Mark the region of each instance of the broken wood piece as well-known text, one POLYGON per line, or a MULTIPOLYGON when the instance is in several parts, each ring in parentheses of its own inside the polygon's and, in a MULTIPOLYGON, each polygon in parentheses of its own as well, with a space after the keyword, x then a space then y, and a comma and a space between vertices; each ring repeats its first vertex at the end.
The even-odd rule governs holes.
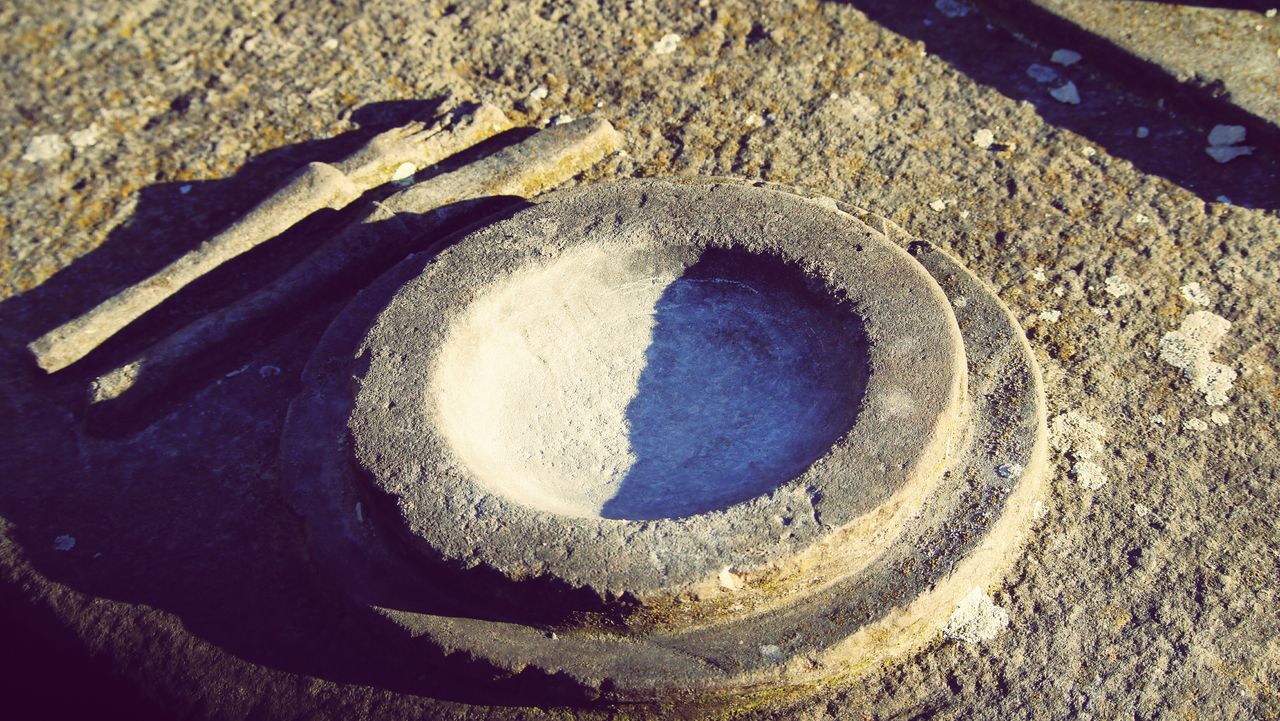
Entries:
POLYGON ((395 171, 408 162, 416 169, 432 165, 512 127, 510 122, 497 106, 483 104, 454 111, 430 126, 417 122, 380 133, 347 158, 334 165, 314 161, 295 173, 285 184, 235 223, 149 277, 121 291, 84 314, 52 330, 27 345, 39 366, 49 374, 80 360, 100 344, 187 285, 221 265, 275 237, 320 209, 342 209, 369 190, 392 180, 395 171))
POLYGON ((337 285, 363 285, 406 256, 434 244, 453 204, 493 196, 529 197, 559 185, 622 147, 622 137, 606 120, 585 118, 545 129, 519 143, 452 172, 442 174, 396 194, 376 205, 367 217, 342 231, 268 286, 185 327, 150 348, 138 358, 92 381, 89 391, 90 403, 138 401, 172 385, 193 364, 208 357, 211 351, 258 322, 301 305, 337 285))

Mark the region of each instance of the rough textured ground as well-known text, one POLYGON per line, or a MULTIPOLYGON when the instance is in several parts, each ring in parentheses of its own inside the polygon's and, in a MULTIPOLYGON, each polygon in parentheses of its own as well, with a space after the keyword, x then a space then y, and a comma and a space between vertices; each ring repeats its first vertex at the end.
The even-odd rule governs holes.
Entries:
MULTIPOLYGON (((1057 71, 1079 87, 1079 105, 1061 103, 1025 71, 1054 50, 1025 44, 973 14, 951 18, 928 3, 864 0, 761 8, 743 3, 337 3, 320 8, 265 4, 16 2, 0 8, 0 126, 0 289, 0 399, 5 402, 0 487, 4 682, 13 704, 36 704, 45 716, 103 714, 113 705, 148 714, 218 718, 360 718, 484 716, 483 698, 395 664, 394 641, 351 628, 306 567, 298 529, 276 492, 275 449, 283 413, 308 350, 340 299, 249 340, 200 393, 170 399, 169 414, 136 437, 76 437, 83 380, 163 332, 286 268, 331 218, 322 218, 183 294, 81 367, 44 379, 17 355, 23 343, 199 243, 305 161, 333 159, 358 141, 340 133, 388 124, 448 91, 491 98, 533 123, 598 111, 628 136, 632 149, 591 176, 729 174, 803 185, 865 206, 950 249, 993 284, 1026 325, 1046 372, 1056 452, 1053 493, 1022 562, 992 596, 1011 620, 992 641, 942 640, 923 654, 796 707, 765 707, 750 713, 781 718, 1274 718, 1280 714, 1280 574, 1277 331, 1280 326, 1280 191, 1274 147, 1220 166, 1203 153, 1208 128, 1124 87, 1125 68, 1081 63, 1057 71), (1232 322, 1210 357, 1237 373, 1222 405, 1209 406, 1204 380, 1162 358, 1161 340, 1199 310, 1232 322), (334 649, 384 649, 379 662, 355 664, 334 649), (972 142, 981 128, 995 136, 986 149, 972 142)), ((534 718, 568 711, 511 710, 534 718)))

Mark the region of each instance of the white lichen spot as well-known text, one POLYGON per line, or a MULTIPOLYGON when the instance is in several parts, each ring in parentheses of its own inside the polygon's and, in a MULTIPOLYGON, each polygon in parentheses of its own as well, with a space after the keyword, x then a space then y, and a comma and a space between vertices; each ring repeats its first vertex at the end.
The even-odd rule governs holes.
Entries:
POLYGON ((539 101, 546 99, 549 94, 549 90, 544 86, 539 86, 529 93, 529 97, 534 100, 539 101))
POLYGON ((652 52, 656 55, 667 55, 673 53, 678 47, 683 38, 677 33, 668 33, 652 45, 652 52))
POLYGON ((1151 222, 1150 218, 1146 215, 1141 213, 1136 213, 1133 217, 1135 223, 1139 225, 1146 225, 1151 222))
POLYGON ((1010 624, 1010 617, 1007 610, 995 604, 992 598, 979 587, 975 587, 958 603, 943 630, 946 637, 969 643, 977 643, 994 639, 1010 624))
POLYGON ((1113 297, 1123 297, 1133 293, 1133 288, 1124 277, 1118 275, 1114 275, 1106 278, 1104 282, 1104 289, 1107 294, 1113 297))
POLYGON ((963 308, 968 305, 968 301, 967 297, 963 296, 957 296, 952 302, 953 308, 963 308))
POLYGON ((1165 418, 1161 415, 1158 414, 1151 417, 1151 424, 1158 426, 1164 426, 1167 422, 1165 418))
POLYGON ((759 646, 759 653, 766 662, 776 665, 785 662, 785 655, 780 646, 769 644, 759 646))
POLYGON ((752 128, 759 128, 765 126, 765 119, 756 113, 750 113, 744 120, 744 124, 752 128))
POLYGON ((1031 513, 1032 519, 1037 521, 1041 520, 1047 516, 1048 512, 1046 504, 1041 500, 1036 500, 1032 506, 1031 513))
POLYGON ((1079 460, 1089 460, 1103 452, 1103 440, 1108 435, 1105 427, 1076 410, 1070 410, 1055 417, 1050 424, 1050 446, 1061 453, 1071 453, 1079 460))
POLYGON ((1073 50, 1063 48, 1055 50, 1050 57, 1051 61, 1057 64, 1065 66, 1071 66, 1083 59, 1081 54, 1073 50))
POLYGON ((1211 301, 1207 293, 1203 290, 1198 282, 1193 282, 1181 286, 1180 291, 1183 297, 1190 302, 1196 305, 1203 307, 1210 305, 1211 301))
POLYGON ((1209 426, 1203 419, 1193 417, 1184 421, 1183 425, 1186 430, 1194 432, 1201 432, 1207 430, 1209 426))
POLYGON ((1058 75, 1056 70, 1052 67, 1040 64, 1033 64, 1028 67, 1026 72, 1029 77, 1039 83, 1048 83, 1057 79, 1058 75))
POLYGON ((1048 323, 1055 323, 1059 321, 1061 316, 1061 311, 1056 309, 1041 311, 1037 316, 1039 319, 1048 323))
POLYGON ((936 212, 940 212, 945 210, 947 206, 946 202, 942 199, 935 199, 929 203, 929 207, 936 212))
POLYGON ((68 146, 59 134, 46 134, 32 138, 25 149, 22 159, 29 162, 37 163, 55 159, 67 150, 68 146))
POLYGON ((975 132, 973 136, 973 144, 982 149, 988 149, 994 144, 995 140, 994 134, 990 129, 983 128, 975 132))
POLYGON ((1214 406, 1225 404, 1232 384, 1238 375, 1234 369, 1212 360, 1211 356, 1231 326, 1231 322, 1208 311, 1198 311, 1186 317, 1178 330, 1167 333, 1160 340, 1160 359, 1181 370, 1196 390, 1204 394, 1207 404, 1214 406))
POLYGON ((65 534, 56 536, 53 542, 53 549, 56 551, 64 552, 72 550, 76 544, 76 540, 73 535, 65 534))
POLYGON ((1219 410, 1215 410, 1210 415, 1211 422, 1220 427, 1228 425, 1230 422, 1230 418, 1227 413, 1219 410))
POLYGON ((1038 282, 1044 282, 1047 280, 1046 271, 1044 266, 1038 266, 1032 271, 1031 277, 1038 282))
POLYGON ((1133 510, 1136 516, 1140 518, 1145 518, 1150 513, 1150 509, 1144 504, 1135 502, 1133 505, 1133 510))
POLYGON ((88 127, 71 133, 68 138, 72 147, 79 149, 95 146, 100 139, 100 129, 96 124, 92 124, 88 127))
POLYGON ((1081 153, 1086 157, 1092 157, 1096 155, 1096 149, 1090 146, 1083 146, 1081 149, 1081 153))
POLYGON ((1079 92, 1077 88, 1073 82, 1068 82, 1057 88, 1050 89, 1049 93, 1055 99, 1062 103, 1075 105, 1079 104, 1081 100, 1079 92))
POLYGON ((1083 489, 1091 491, 1096 490, 1106 485, 1109 479, 1102 467, 1091 461, 1080 461, 1072 466, 1072 473, 1078 483, 1083 489))

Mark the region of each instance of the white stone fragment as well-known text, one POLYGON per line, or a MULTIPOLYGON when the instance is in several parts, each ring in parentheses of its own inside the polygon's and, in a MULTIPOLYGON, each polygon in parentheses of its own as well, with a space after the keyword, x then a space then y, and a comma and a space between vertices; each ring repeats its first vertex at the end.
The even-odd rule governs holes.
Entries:
POLYGON ((1254 150, 1254 146, 1210 146, 1205 148, 1205 152, 1218 163, 1227 163, 1239 157, 1252 155, 1254 150))
POLYGON ((994 133, 990 129, 983 128, 975 132, 973 138, 973 143, 980 148, 986 149, 993 145, 995 141, 994 133))
POLYGON ((1239 144, 1245 140, 1247 134, 1244 126, 1236 125, 1215 125, 1208 134, 1208 141, 1210 146, 1229 146, 1239 144))
POLYGON ((332 51, 337 50, 340 44, 338 39, 331 37, 326 40, 322 45, 323 50, 332 51))
POLYGON ((65 534, 61 534, 54 539, 53 546, 54 550, 57 551, 64 552, 72 550, 76 544, 76 540, 73 535, 65 534))
POLYGON ((673 53, 678 47, 682 40, 681 36, 675 33, 668 33, 652 45, 652 52, 656 55, 665 55, 673 53))
POLYGON ((1201 432, 1207 430, 1209 426, 1203 419, 1197 418, 1190 418, 1184 422, 1184 428, 1189 431, 1196 432, 1201 432))
POLYGON ((998 476, 1005 479, 1016 479, 1022 476, 1024 470, 1023 465, 1016 463, 998 465, 995 470, 998 476))
POLYGON ((727 566, 722 569, 718 575, 718 579, 720 587, 729 591, 739 591, 744 585, 742 577, 735 573, 727 566))
POLYGON ((1039 282, 1045 282, 1047 279, 1045 268, 1042 266, 1037 266, 1032 273, 1032 278, 1039 282))
POLYGON ((1196 390, 1204 394, 1207 403, 1212 406, 1225 405, 1232 384, 1238 375, 1234 369, 1212 360, 1211 356, 1231 326, 1231 322, 1208 311, 1197 311, 1186 317, 1178 330, 1167 333, 1160 340, 1160 358, 1182 371, 1196 390))
POLYGON ((1193 282, 1181 286, 1180 291, 1183 297, 1194 304, 1203 307, 1210 305, 1211 300, 1207 293, 1203 290, 1198 282, 1193 282))
POLYGON ((551 123, 552 126, 557 126, 567 124, 573 121, 575 119, 573 117, 567 114, 561 114, 554 118, 551 123))
POLYGON ((25 149, 22 159, 29 162, 37 163, 51 160, 58 157, 69 147, 59 134, 46 134, 32 138, 25 149))
POLYGON ((1149 128, 1145 126, 1139 126, 1135 132, 1135 136, 1140 139, 1146 139, 1150 134, 1149 128))
POLYGON ((971 11, 971 7, 966 3, 959 0, 935 0, 935 7, 940 13, 949 18, 959 18, 967 16, 971 11))
POLYGON ((1052 67, 1040 64, 1033 64, 1027 67, 1027 75, 1039 83, 1048 83, 1057 79, 1058 75, 1057 71, 1052 67))
POLYGON ((1073 465, 1072 472, 1079 485, 1085 490, 1093 491, 1105 486, 1110 479, 1099 465, 1091 461, 1081 461, 1073 465))
POLYGON ((1056 309, 1043 311, 1038 314, 1038 318, 1049 323, 1057 323, 1061 316, 1061 311, 1056 309))
POLYGON ((1133 289, 1126 279, 1118 275, 1114 275, 1106 278, 1104 284, 1104 289, 1107 294, 1113 297, 1122 297, 1132 294, 1133 289))
POLYGON ((940 212, 946 209, 946 202, 941 199, 935 199, 928 204, 930 208, 935 211, 940 212))
POLYGON ((979 587, 975 587, 958 603, 943 630, 946 637, 969 643, 977 643, 994 639, 1010 624, 1010 617, 1007 610, 995 604, 992 598, 979 587))
POLYGON ((1159 426, 1164 426, 1167 422, 1165 418, 1161 415, 1156 415, 1151 417, 1151 424, 1159 426))
POLYGON ((548 97, 550 91, 544 86, 539 86, 529 93, 529 97, 534 100, 542 100, 548 97))
POLYGON ((410 161, 400 164, 393 172, 389 182, 399 186, 406 186, 411 185, 414 181, 414 175, 417 169, 416 165, 410 161))
POLYGON ((1052 97, 1062 103, 1075 105, 1080 103, 1080 96, 1078 90, 1073 82, 1069 81, 1062 86, 1048 91, 1052 97))
POLYGON ((90 147, 96 145, 100 137, 100 128, 95 124, 91 124, 90 126, 81 130, 73 132, 68 136, 71 146, 78 149, 90 147))
POLYGON ((1078 62, 1082 59, 1082 55, 1075 51, 1063 48, 1055 50, 1051 56, 1051 62, 1065 66, 1071 66, 1078 62))

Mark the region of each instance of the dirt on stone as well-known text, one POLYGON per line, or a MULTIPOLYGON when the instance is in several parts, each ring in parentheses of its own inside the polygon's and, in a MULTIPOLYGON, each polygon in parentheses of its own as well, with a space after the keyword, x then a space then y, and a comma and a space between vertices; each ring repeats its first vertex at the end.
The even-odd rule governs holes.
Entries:
MULTIPOLYGON (((463 689, 396 661, 397 636, 357 625, 310 571, 300 526, 279 499, 275 450, 304 359, 343 298, 259 331, 139 428, 81 433, 84 382, 162 336, 279 275, 345 216, 318 217, 176 297, 80 364, 48 378, 22 354, 23 345, 209 238, 306 162, 338 159, 377 131, 428 111, 446 94, 493 101, 524 125, 599 113, 627 136, 628 149, 574 182, 633 176, 731 175, 803 186, 876 212, 947 249, 995 288, 1026 328, 1045 374, 1051 416, 1074 435, 1055 444, 1050 496, 1013 573, 985 592, 1010 620, 997 632, 943 638, 905 661, 866 670, 860 682, 714 713, 755 718, 1277 718, 1280 714, 1280 571, 1277 334, 1280 324, 1280 183, 1273 146, 1220 165, 1204 153, 1208 126, 1124 85, 1124 67, 1054 66, 1060 81, 1043 85, 1026 72, 1057 49, 1032 45, 973 13, 942 13, 932 2, 835 2, 403 3, 40 3, 23 0, 0 7, 0 123, 0 396, 6 420, 0 436, 0 622, 18 643, 0 649, 6 703, 79 718, 121 708, 136 717, 255 718, 487 718, 504 691, 463 689), (1204 311, 1231 323, 1207 360, 1237 374, 1219 405, 1185 371, 1161 358, 1161 339, 1204 311), (1059 103, 1049 92, 1071 81, 1080 104, 1059 103), (83 705, 66 691, 98 688, 101 704, 83 705)), ((607 717, 617 710, 501 707, 512 718, 607 717)), ((710 711, 626 709, 626 714, 709 716, 710 711)))

